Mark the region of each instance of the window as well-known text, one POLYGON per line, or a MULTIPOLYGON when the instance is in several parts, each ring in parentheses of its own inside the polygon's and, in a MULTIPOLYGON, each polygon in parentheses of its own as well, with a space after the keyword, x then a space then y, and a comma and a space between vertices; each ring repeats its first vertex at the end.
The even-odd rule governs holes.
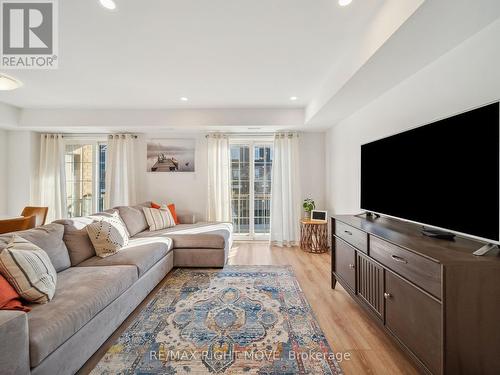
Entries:
POLYGON ((106 144, 95 141, 78 141, 70 139, 66 142, 65 153, 66 193, 66 200, 68 215, 70 217, 86 216, 98 211, 103 211, 103 207, 105 190, 105 176, 106 144))
POLYGON ((99 158, 98 162, 99 164, 98 168, 99 172, 99 190, 98 211, 103 211, 104 209, 105 182, 105 172, 106 172, 105 168, 106 160, 107 144, 99 144, 99 158))
POLYGON ((254 228, 254 232, 269 234, 270 232, 270 219, 272 170, 272 148, 271 144, 266 146, 254 146, 254 228))
POLYGON ((254 142, 246 141, 244 142, 236 142, 231 145, 231 192, 232 218, 235 234, 251 239, 260 237, 264 238, 270 234, 270 214, 272 163, 273 158, 272 143, 268 142, 254 142))
POLYGON ((232 208, 232 219, 235 233, 240 234, 250 234, 250 160, 249 146, 231 145, 231 178, 232 190, 231 194, 232 208))

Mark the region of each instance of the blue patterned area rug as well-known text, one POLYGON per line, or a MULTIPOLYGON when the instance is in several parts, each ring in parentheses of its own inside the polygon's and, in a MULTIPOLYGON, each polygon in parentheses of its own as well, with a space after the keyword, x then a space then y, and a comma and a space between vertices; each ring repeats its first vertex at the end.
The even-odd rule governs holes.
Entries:
POLYGON ((176 269, 169 277, 160 291, 98 363, 92 374, 307 374, 342 374, 335 356, 318 324, 291 268, 287 266, 228 266, 221 270, 193 269, 176 269))

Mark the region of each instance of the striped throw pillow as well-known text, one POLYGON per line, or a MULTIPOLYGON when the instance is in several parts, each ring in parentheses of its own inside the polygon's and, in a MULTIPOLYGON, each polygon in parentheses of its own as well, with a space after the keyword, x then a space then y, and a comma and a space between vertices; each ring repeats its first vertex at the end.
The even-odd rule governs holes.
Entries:
POLYGON ((93 245, 97 256, 104 258, 116 253, 123 247, 128 245, 129 241, 128 233, 126 228, 118 213, 114 212, 110 217, 106 216, 100 217, 94 222, 86 226, 86 230, 93 245))
POLYGON ((0 272, 4 278, 8 281, 22 298, 30 302, 43 304, 49 302, 55 294, 57 278, 57 274, 46 252, 32 243, 16 235, 14 235, 9 243, 0 253, 0 272))
POLYGON ((152 231, 173 227, 176 225, 173 216, 168 208, 164 209, 159 209, 153 208, 143 207, 144 215, 145 213, 146 220, 149 226, 149 230, 152 231))

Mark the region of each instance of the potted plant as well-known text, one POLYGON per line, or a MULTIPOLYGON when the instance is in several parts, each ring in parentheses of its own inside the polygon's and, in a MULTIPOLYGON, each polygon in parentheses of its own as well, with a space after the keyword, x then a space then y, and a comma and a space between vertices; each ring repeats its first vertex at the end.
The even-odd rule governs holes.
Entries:
POLYGON ((303 203, 303 208, 305 212, 304 218, 305 217, 306 219, 310 219, 311 215, 311 211, 315 209, 315 204, 314 200, 310 198, 306 198, 303 203))

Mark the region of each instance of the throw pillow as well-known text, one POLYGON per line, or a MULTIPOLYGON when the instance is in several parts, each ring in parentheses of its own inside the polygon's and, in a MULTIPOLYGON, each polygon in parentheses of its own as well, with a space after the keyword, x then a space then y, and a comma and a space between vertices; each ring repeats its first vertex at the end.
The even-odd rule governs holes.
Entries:
POLYGON ((153 202, 151 202, 151 208, 155 208, 158 209, 163 208, 164 210, 166 206, 167 207, 172 215, 173 218, 176 225, 180 224, 176 213, 176 209, 175 204, 163 205, 161 206, 153 202))
POLYGON ((16 291, 3 276, 0 275, 0 310, 17 310, 27 312, 31 310, 29 307, 23 305, 20 299, 19 295, 16 291))
POLYGON ((159 209, 143 207, 144 213, 149 226, 149 231, 154 231, 171 227, 175 226, 175 222, 173 217, 169 209, 159 209))
POLYGON ((46 252, 30 242, 14 234, 7 247, 0 252, 0 272, 21 297, 27 301, 41 304, 49 302, 55 294, 57 278, 57 274, 46 252))
POLYGON ((129 237, 125 225, 117 213, 116 212, 108 217, 99 217, 98 220, 86 226, 87 233, 94 247, 97 256, 104 258, 114 254, 129 243, 129 237))
POLYGON ((170 204, 167 206, 172 215, 173 218, 176 225, 180 223, 179 222, 176 212, 176 209, 175 204, 170 204))

